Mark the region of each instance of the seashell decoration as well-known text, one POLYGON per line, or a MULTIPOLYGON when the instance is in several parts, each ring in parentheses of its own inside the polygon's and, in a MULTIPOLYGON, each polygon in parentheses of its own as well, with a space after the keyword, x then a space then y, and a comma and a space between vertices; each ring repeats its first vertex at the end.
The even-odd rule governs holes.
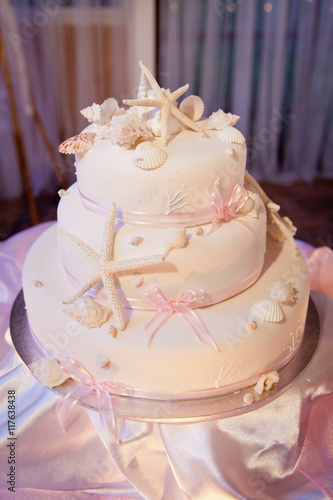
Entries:
POLYGON ((100 116, 100 107, 102 107, 98 104, 94 103, 92 105, 80 110, 80 113, 87 119, 89 123, 95 122, 99 122, 100 116))
POLYGON ((68 139, 61 144, 60 144, 58 148, 59 152, 66 154, 73 154, 83 152, 89 149, 93 146, 96 134, 91 132, 86 132, 72 137, 68 139))
POLYGON ((37 360, 30 364, 29 367, 42 385, 50 388, 59 386, 68 379, 70 378, 59 366, 58 362, 55 358, 49 357, 45 357, 37 360))
POLYGON ((242 133, 237 129, 231 126, 227 126, 222 129, 222 131, 218 134, 218 138, 223 141, 229 143, 242 144, 246 141, 242 133))
POLYGON ((68 191, 67 191, 64 189, 60 189, 58 192, 59 197, 62 198, 68 195, 69 194, 68 191))
POLYGON ((257 327, 257 323, 254 321, 250 321, 247 325, 248 329, 251 330, 255 330, 257 327))
POLYGON ((154 169, 159 167, 164 164, 167 158, 167 153, 149 141, 145 141, 137 145, 135 151, 133 161, 134 165, 140 168, 147 170, 154 169))
POLYGON ((33 280, 33 285, 35 288, 39 288, 43 287, 43 283, 39 280, 33 280))
POLYGON ((100 365, 101 368, 104 369, 108 368, 110 365, 110 360, 106 357, 102 359, 100 365))
POLYGON ((84 296, 74 301, 64 312, 65 313, 79 322, 80 324, 89 328, 96 328, 100 326, 107 321, 110 314, 110 310, 105 307, 101 305, 95 300, 87 296, 84 296))
POLYGON ((198 236, 202 236, 204 233, 204 231, 202 227, 197 227, 195 230, 195 234, 198 236))
POLYGON ((254 400, 254 398, 252 394, 248 393, 244 395, 243 400, 246 405, 250 405, 253 404, 254 400))
POLYGON ((228 147, 230 148, 227 148, 226 153, 227 155, 232 157, 233 155, 234 157, 235 151, 232 147, 228 147))
POLYGON ((129 242, 132 245, 136 246, 141 245, 139 244, 143 241, 143 237, 139 236, 135 236, 131 238, 129 242))
POLYGON ((228 126, 233 126, 237 123, 240 118, 240 116, 230 113, 226 113, 221 109, 209 115, 211 116, 206 120, 203 128, 206 130, 212 129, 221 130, 228 126))
POLYGON ((280 377, 277 371, 274 371, 267 373, 260 376, 254 389, 257 393, 261 395, 263 391, 267 391, 274 387, 279 381, 280 377))
POLYGON ((122 112, 119 108, 117 100, 114 98, 107 98, 103 103, 100 108, 100 112, 99 119, 101 126, 106 125, 110 123, 113 117, 123 113, 122 112))
POLYGON ((140 79, 138 89, 137 97, 138 99, 142 99, 147 97, 147 82, 146 77, 144 71, 141 70, 140 79))
POLYGON ((292 303, 295 299, 295 295, 293 287, 291 283, 285 280, 279 280, 275 281, 269 289, 271 298, 281 303, 292 303))
POLYGON ((271 298, 265 298, 256 303, 252 308, 251 311, 253 315, 265 321, 270 322, 277 323, 283 320, 285 316, 283 311, 279 303, 275 300, 271 298))
POLYGON ((102 105, 94 103, 90 106, 83 109, 79 112, 91 123, 94 123, 99 126, 101 126, 109 124, 113 116, 120 114, 122 111, 119 107, 115 98, 109 98, 104 101, 102 105))
POLYGON ((186 228, 178 228, 170 231, 169 235, 169 239, 165 242, 164 241, 163 256, 164 258, 168 254, 171 249, 179 249, 185 246, 187 242, 186 233, 186 228))
POLYGON ((203 115, 204 111, 204 103, 202 99, 198 96, 194 95, 190 95, 181 102, 179 106, 179 110, 185 115, 190 118, 193 122, 200 120, 203 115))
POLYGON ((144 278, 142 274, 138 274, 134 279, 134 284, 136 288, 137 286, 137 288, 143 285, 144 279, 144 278))
POLYGON ((108 335, 114 338, 117 336, 117 329, 114 325, 110 325, 110 327, 108 329, 108 335))

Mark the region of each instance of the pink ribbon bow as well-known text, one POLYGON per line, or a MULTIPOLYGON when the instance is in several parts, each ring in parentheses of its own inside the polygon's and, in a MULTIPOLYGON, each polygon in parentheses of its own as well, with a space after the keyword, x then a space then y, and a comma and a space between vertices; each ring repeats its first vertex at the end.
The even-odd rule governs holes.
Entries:
POLYGON ((72 388, 58 406, 56 410, 57 418, 63 430, 65 430, 65 423, 69 414, 76 404, 95 392, 97 395, 98 408, 101 425, 107 429, 112 428, 116 441, 118 442, 116 423, 116 418, 114 413, 112 401, 110 393, 118 393, 124 390, 123 384, 102 381, 94 378, 79 362, 68 356, 66 360, 62 361, 59 366, 64 371, 73 379, 80 383, 72 388))
POLYGON ((212 226, 207 234, 210 234, 218 223, 222 220, 229 221, 237 217, 239 212, 243 209, 249 197, 249 193, 244 187, 239 184, 236 184, 233 189, 230 199, 227 203, 223 203, 223 200, 220 194, 213 193, 210 198, 210 209, 212 210, 213 214, 212 226))
POLYGON ((158 310, 151 320, 145 325, 145 330, 153 329, 147 345, 150 347, 155 336, 158 331, 162 326, 172 315, 175 312, 181 315, 184 319, 192 328, 197 336, 198 339, 206 345, 213 348, 218 351, 219 350, 214 340, 203 322, 191 307, 199 307, 205 305, 204 298, 204 292, 201 290, 187 290, 183 292, 179 300, 175 301, 168 301, 158 287, 155 287, 154 289, 144 293, 147 298, 158 310))

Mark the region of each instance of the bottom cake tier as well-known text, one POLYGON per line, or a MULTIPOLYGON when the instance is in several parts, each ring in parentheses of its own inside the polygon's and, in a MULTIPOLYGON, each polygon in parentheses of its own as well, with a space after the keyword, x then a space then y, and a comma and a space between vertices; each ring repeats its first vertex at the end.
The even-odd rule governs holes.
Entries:
POLYGON ((97 379, 121 383, 129 389, 132 395, 165 399, 195 397, 227 393, 255 384, 260 374, 280 369, 292 358, 302 340, 309 295, 309 277, 306 262, 300 253, 296 255, 287 242, 278 242, 268 237, 264 267, 258 280, 249 288, 229 299, 211 306, 188 310, 191 320, 186 322, 186 315, 175 312, 170 316, 160 316, 157 332, 149 348, 151 331, 147 326, 157 312, 125 308, 126 329, 112 336, 113 315, 98 328, 88 328, 66 314, 63 299, 73 292, 74 286, 68 279, 57 250, 56 224, 42 234, 32 247, 26 260, 23 273, 23 287, 29 323, 32 332, 48 353, 60 361, 70 357, 76 360, 97 379), (217 345, 218 350, 199 341, 197 333, 203 325, 217 345), (292 295, 287 301, 280 286, 292 289, 292 295))

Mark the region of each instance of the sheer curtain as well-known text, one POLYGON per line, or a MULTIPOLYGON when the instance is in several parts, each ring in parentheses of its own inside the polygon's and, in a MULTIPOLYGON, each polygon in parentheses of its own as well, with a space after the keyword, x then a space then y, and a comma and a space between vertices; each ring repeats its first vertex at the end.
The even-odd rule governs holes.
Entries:
MULTIPOLYGON (((58 182, 53 171, 59 170, 69 184, 74 178, 73 157, 68 158, 57 153, 57 147, 63 140, 79 132, 88 124, 78 111, 94 102, 100 103, 108 97, 115 97, 120 101, 136 91, 140 74, 138 62, 141 58, 152 67, 155 61, 154 48, 154 0, 51 0, 0 0, 0 26, 9 66, 16 106, 19 114, 19 122, 23 132, 24 146, 34 194, 48 191, 54 192, 58 182), (55 156, 51 158, 36 122, 36 110, 55 156)), ((0 198, 18 197, 23 191, 14 139, 14 133, 9 102, 8 89, 1 66, 0 78, 0 198)))
POLYGON ((164 87, 174 90, 185 83, 190 83, 190 92, 201 96, 204 100, 206 116, 220 108, 242 116, 237 126, 247 138, 248 152, 248 167, 257 178, 278 182, 288 182, 300 180, 310 181, 317 176, 333 177, 333 59, 332 55, 333 37, 333 3, 329 0, 248 0, 177 0, 173 1, 159 0, 159 34, 158 73, 164 87))

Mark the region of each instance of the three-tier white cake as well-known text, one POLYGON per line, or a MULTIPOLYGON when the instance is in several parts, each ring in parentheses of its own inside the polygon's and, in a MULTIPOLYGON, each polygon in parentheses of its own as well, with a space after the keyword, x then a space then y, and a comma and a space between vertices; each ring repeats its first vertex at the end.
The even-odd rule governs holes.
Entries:
POLYGON ((64 142, 60 147, 61 152, 76 153, 77 182, 61 195, 58 211, 58 223, 45 232, 32 247, 24 267, 23 285, 28 317, 32 332, 50 354, 60 362, 70 356, 88 370, 96 379, 122 383, 134 395, 167 398, 222 394, 254 384, 261 374, 279 369, 291 359, 302 340, 309 293, 309 281, 306 263, 294 243, 292 223, 278 215, 279 207, 270 201, 246 170, 246 146, 244 136, 234 127, 239 117, 220 110, 203 120, 204 104, 198 96, 190 96, 177 103, 187 86, 172 93, 160 88, 150 71, 140 62, 142 70, 138 98, 124 103, 129 106, 121 109, 115 99, 108 99, 101 105, 95 104, 81 111, 91 124, 82 133, 64 142))

